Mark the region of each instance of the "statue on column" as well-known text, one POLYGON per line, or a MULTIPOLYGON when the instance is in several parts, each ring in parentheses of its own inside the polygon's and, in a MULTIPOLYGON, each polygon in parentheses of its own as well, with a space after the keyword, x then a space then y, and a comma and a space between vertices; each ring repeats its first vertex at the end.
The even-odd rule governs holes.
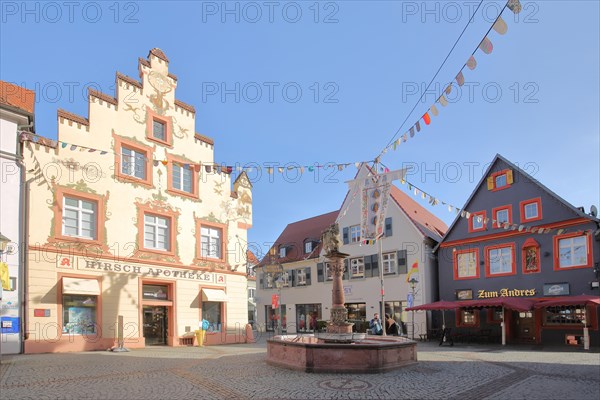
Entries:
POLYGON ((339 252, 339 227, 336 222, 327 228, 322 234, 321 240, 322 246, 325 256, 330 254, 339 252))
POLYGON ((329 263, 329 268, 333 275, 332 304, 330 311, 330 320, 327 329, 327 334, 351 334, 353 323, 347 322, 347 310, 344 305, 345 301, 344 291, 342 281, 342 277, 344 270, 344 260, 349 254, 344 254, 339 251, 339 228, 336 222, 328 227, 322 234, 321 240, 323 252, 329 263))

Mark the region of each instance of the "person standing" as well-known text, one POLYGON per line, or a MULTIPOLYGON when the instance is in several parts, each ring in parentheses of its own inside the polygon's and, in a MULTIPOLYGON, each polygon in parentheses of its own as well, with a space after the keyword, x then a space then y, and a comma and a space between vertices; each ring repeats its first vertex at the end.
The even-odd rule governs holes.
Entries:
POLYGON ((388 314, 386 312, 385 316, 386 320, 386 334, 388 335, 392 335, 397 336, 399 332, 398 331, 398 325, 394 319, 388 314))
POLYGON ((370 325, 369 326, 371 330, 371 333, 375 335, 382 335, 383 333, 382 325, 378 313, 374 313, 374 318, 370 321, 370 325))

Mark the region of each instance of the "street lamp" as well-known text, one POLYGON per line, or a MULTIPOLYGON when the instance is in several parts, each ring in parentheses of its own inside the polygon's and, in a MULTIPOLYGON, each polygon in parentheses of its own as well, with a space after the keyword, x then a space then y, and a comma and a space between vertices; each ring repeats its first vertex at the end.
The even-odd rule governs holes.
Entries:
MULTIPOLYGON (((415 288, 418 283, 418 279, 417 278, 413 276, 408 282, 410 284, 412 299, 413 305, 409 305, 410 307, 414 307, 415 295, 415 288)), ((411 312, 412 316, 412 340, 414 340, 415 323, 414 314, 414 308, 411 312)))

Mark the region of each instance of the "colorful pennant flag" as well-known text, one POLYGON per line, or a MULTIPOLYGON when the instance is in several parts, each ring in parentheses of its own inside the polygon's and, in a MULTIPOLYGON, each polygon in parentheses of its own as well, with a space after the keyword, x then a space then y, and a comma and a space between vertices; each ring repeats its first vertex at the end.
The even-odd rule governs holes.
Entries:
POLYGON ((509 0, 507 6, 514 14, 517 14, 521 12, 522 8, 522 7, 519 0, 509 0))
POLYGON ((474 70, 476 68, 477 64, 477 62, 473 55, 471 55, 466 64, 467 66, 470 70, 474 70))
POLYGON ((494 24, 493 27, 493 28, 498 34, 503 35, 507 32, 508 28, 507 24, 506 23, 502 18, 500 15, 494 24))
POLYGON ((409 272, 407 273, 406 280, 407 283, 411 281, 411 276, 416 273, 418 276, 418 261, 415 261, 412 266, 409 272))
POLYGON ((464 85, 465 81, 464 76, 461 69, 461 71, 457 74, 456 79, 457 84, 461 87, 464 85))
POLYGON ((491 54, 493 50, 493 46, 491 42, 487 36, 480 42, 479 48, 486 54, 491 54))
POLYGON ((429 114, 427 112, 423 115, 423 119, 426 125, 429 125, 431 121, 429 114))

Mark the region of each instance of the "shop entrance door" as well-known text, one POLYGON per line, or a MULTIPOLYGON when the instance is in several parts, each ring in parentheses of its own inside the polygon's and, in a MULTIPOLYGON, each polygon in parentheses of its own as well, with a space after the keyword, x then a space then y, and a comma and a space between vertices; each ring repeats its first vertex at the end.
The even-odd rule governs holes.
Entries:
POLYGON ((516 328, 516 335, 517 341, 522 342, 535 342, 535 321, 532 312, 519 312, 515 314, 516 328))
POLYGON ((143 306, 143 332, 146 345, 167 345, 167 340, 168 314, 167 307, 163 306, 143 306))

